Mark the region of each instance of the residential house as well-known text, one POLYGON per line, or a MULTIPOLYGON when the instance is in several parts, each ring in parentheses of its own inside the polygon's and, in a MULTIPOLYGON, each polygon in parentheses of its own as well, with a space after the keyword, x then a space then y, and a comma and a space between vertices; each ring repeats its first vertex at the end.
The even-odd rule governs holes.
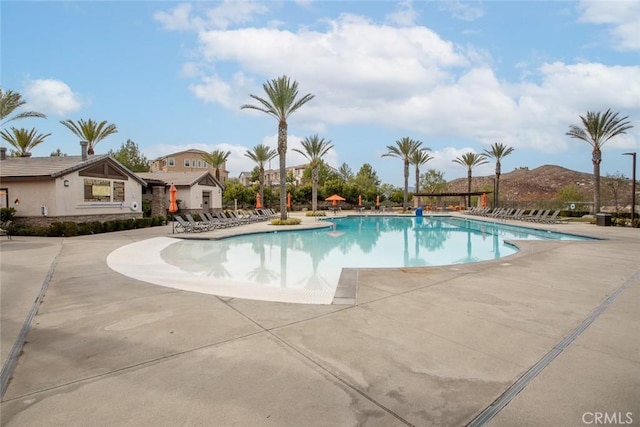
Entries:
POLYGON ((151 201, 151 215, 166 215, 169 205, 169 188, 172 183, 176 188, 180 212, 190 213, 211 212, 222 208, 222 194, 225 187, 214 177, 213 172, 206 170, 199 171, 169 172, 159 172, 137 173, 137 175, 146 181, 148 185, 142 198, 151 201))
MULTIPOLYGON (((196 149, 189 149, 182 151, 169 154, 158 158, 152 161, 150 168, 150 172, 191 172, 210 171, 216 177, 214 167, 203 159, 201 155, 210 154, 205 151, 196 149)), ((226 162, 219 170, 219 180, 222 184, 228 179, 229 173, 226 169, 226 162)))
POLYGON ((16 209, 16 220, 34 225, 46 225, 53 222, 66 221, 83 222, 142 217, 142 190, 147 183, 116 160, 106 155, 87 155, 87 143, 83 142, 81 156, 21 157, 6 157, 6 148, 0 148, 0 207, 12 207, 16 209))
MULTIPOLYGON (((280 170, 279 169, 265 169, 264 174, 264 180, 265 186, 278 186, 280 182, 280 170)), ((304 172, 307 167, 309 167, 309 163, 301 165, 286 167, 287 176, 291 174, 295 178, 294 184, 297 185, 301 184, 304 172)), ((245 186, 250 186, 256 182, 250 182, 251 172, 244 171, 240 173, 239 180, 245 186)))

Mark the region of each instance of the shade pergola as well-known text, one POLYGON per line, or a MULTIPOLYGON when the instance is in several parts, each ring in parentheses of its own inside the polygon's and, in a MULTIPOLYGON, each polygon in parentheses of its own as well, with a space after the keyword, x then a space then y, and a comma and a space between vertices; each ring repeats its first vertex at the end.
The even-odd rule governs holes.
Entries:
POLYGON ((483 194, 493 193, 490 191, 478 191, 474 192, 454 192, 432 193, 414 193, 414 201, 418 197, 436 197, 436 206, 440 205, 440 202, 443 197, 460 197, 460 206, 465 206, 465 200, 470 196, 480 196, 483 194))

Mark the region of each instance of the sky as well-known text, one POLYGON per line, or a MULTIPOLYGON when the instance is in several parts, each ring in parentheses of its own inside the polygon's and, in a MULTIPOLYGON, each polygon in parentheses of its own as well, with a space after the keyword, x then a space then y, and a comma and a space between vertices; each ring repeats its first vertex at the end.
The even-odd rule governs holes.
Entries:
MULTIPOLYGON (((381 156, 401 138, 411 137, 431 149, 432 160, 420 168, 441 170, 447 180, 466 177, 466 168, 451 161, 468 151, 479 153, 497 141, 515 150, 501 161, 503 174, 517 168, 554 164, 578 171, 593 172, 590 145, 565 135, 570 125, 581 125, 580 114, 608 109, 628 117, 634 129, 605 143, 601 175, 620 173, 631 177, 631 158, 621 153, 640 151, 640 1, 322 1, 306 0, 169 2, 165 1, 3 1, 0 10, 0 87, 19 92, 27 102, 25 109, 46 113, 47 119, 27 119, 6 124, 50 134, 31 154, 45 157, 58 148, 71 156, 80 154, 79 140, 59 121, 89 119, 116 124, 118 132, 96 145, 97 154, 117 149, 130 138, 149 159, 190 148, 231 150, 227 166, 232 178, 256 166, 244 153, 261 143, 277 147, 277 120, 263 113, 239 108, 244 104, 255 104, 249 94, 265 97, 263 84, 284 74, 299 83, 299 95, 314 94, 313 99, 289 117, 287 165, 305 164, 306 160, 291 149, 300 147, 300 141, 315 134, 334 144, 325 159, 334 168, 346 162, 355 174, 365 162, 371 165, 382 182, 403 186, 403 164, 400 159, 381 156)), ((493 175, 494 162, 473 169, 473 176, 493 175)))

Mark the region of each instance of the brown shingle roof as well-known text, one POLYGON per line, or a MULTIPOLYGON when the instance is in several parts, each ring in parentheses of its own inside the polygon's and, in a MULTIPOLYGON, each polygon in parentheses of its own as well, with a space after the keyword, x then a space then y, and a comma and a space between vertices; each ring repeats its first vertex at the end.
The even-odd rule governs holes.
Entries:
POLYGON ((139 177, 117 161, 105 154, 91 156, 83 161, 81 156, 61 156, 39 157, 8 157, 4 160, 0 160, 0 178, 13 178, 46 177, 55 178, 106 160, 114 164, 128 175, 141 182, 142 185, 146 185, 143 179, 139 177))
POLYGON ((167 172, 159 171, 153 172, 137 173, 142 179, 157 182, 163 182, 167 185, 173 184, 177 186, 191 186, 196 184, 206 176, 211 176, 218 186, 223 187, 211 172, 207 170, 203 171, 167 172))

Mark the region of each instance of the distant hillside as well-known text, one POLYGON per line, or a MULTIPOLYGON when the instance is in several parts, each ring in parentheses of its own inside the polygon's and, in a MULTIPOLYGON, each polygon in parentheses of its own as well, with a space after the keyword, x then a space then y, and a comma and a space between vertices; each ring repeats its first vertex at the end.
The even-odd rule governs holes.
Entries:
MULTIPOLYGON (((593 174, 579 172, 553 165, 545 165, 534 169, 521 168, 501 174, 499 194, 501 200, 508 202, 525 202, 553 200, 560 190, 570 185, 575 185, 586 200, 591 200, 593 192, 593 174)), ((472 191, 493 190, 493 176, 472 177, 472 191)), ((467 188, 467 177, 455 179, 449 182, 447 191, 454 192, 465 192, 467 188)))

